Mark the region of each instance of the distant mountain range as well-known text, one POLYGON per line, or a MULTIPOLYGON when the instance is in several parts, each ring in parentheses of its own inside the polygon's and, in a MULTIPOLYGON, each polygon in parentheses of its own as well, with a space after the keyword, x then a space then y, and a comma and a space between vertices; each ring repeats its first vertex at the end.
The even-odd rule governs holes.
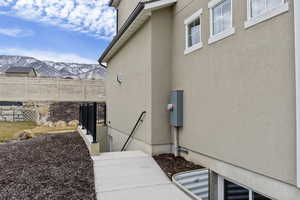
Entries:
POLYGON ((85 79, 103 79, 106 73, 106 69, 97 64, 87 64, 69 63, 59 62, 47 61, 43 61, 33 58, 34 57, 14 56, 0 55, 0 74, 5 72, 10 66, 27 67, 33 67, 37 72, 39 77, 47 77, 56 78, 54 77, 62 78, 85 79))

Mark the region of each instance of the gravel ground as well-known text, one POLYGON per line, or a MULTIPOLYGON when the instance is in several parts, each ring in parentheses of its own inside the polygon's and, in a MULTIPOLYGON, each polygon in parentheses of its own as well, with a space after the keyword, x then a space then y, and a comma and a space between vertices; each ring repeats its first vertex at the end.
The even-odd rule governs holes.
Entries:
POLYGON ((170 179, 171 179, 174 174, 182 172, 194 170, 199 169, 203 169, 203 167, 199 165, 197 165, 184 159, 183 157, 176 157, 172 154, 159 154, 161 155, 157 155, 153 156, 153 157, 161 168, 167 175, 170 179))
POLYGON ((87 149, 83 141, 78 133, 65 133, 67 134, 45 135, 24 141, 15 143, 9 143, 0 145, 0 199, 3 200, 92 200, 96 199, 95 195, 93 165, 87 149))

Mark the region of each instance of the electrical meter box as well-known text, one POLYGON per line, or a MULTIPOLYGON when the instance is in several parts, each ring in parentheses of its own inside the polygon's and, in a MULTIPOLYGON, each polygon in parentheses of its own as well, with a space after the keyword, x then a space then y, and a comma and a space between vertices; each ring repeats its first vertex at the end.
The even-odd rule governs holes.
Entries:
POLYGON ((170 122, 172 126, 178 127, 182 127, 183 125, 183 90, 176 90, 171 92, 171 100, 170 105, 171 103, 170 116, 170 122))

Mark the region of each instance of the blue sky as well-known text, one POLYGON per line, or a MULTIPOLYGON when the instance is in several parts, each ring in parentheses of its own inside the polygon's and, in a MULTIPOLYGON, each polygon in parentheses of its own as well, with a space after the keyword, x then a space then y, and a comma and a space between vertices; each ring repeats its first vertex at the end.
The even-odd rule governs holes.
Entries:
POLYGON ((108 7, 108 0, 0 0, 0 55, 18 55, 31 56, 43 60, 85 63, 95 63, 112 38, 115 33, 115 13, 113 9, 108 7))

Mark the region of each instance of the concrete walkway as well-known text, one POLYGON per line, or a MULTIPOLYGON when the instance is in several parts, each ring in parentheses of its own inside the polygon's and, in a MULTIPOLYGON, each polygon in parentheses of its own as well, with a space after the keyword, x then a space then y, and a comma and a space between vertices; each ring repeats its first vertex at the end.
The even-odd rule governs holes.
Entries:
POLYGON ((192 199, 174 185, 166 176, 153 159, 152 157, 136 150, 132 152, 103 153, 99 156, 92 157, 94 164, 95 179, 97 198, 99 200, 119 200, 121 199, 128 200, 191 200, 192 199))

